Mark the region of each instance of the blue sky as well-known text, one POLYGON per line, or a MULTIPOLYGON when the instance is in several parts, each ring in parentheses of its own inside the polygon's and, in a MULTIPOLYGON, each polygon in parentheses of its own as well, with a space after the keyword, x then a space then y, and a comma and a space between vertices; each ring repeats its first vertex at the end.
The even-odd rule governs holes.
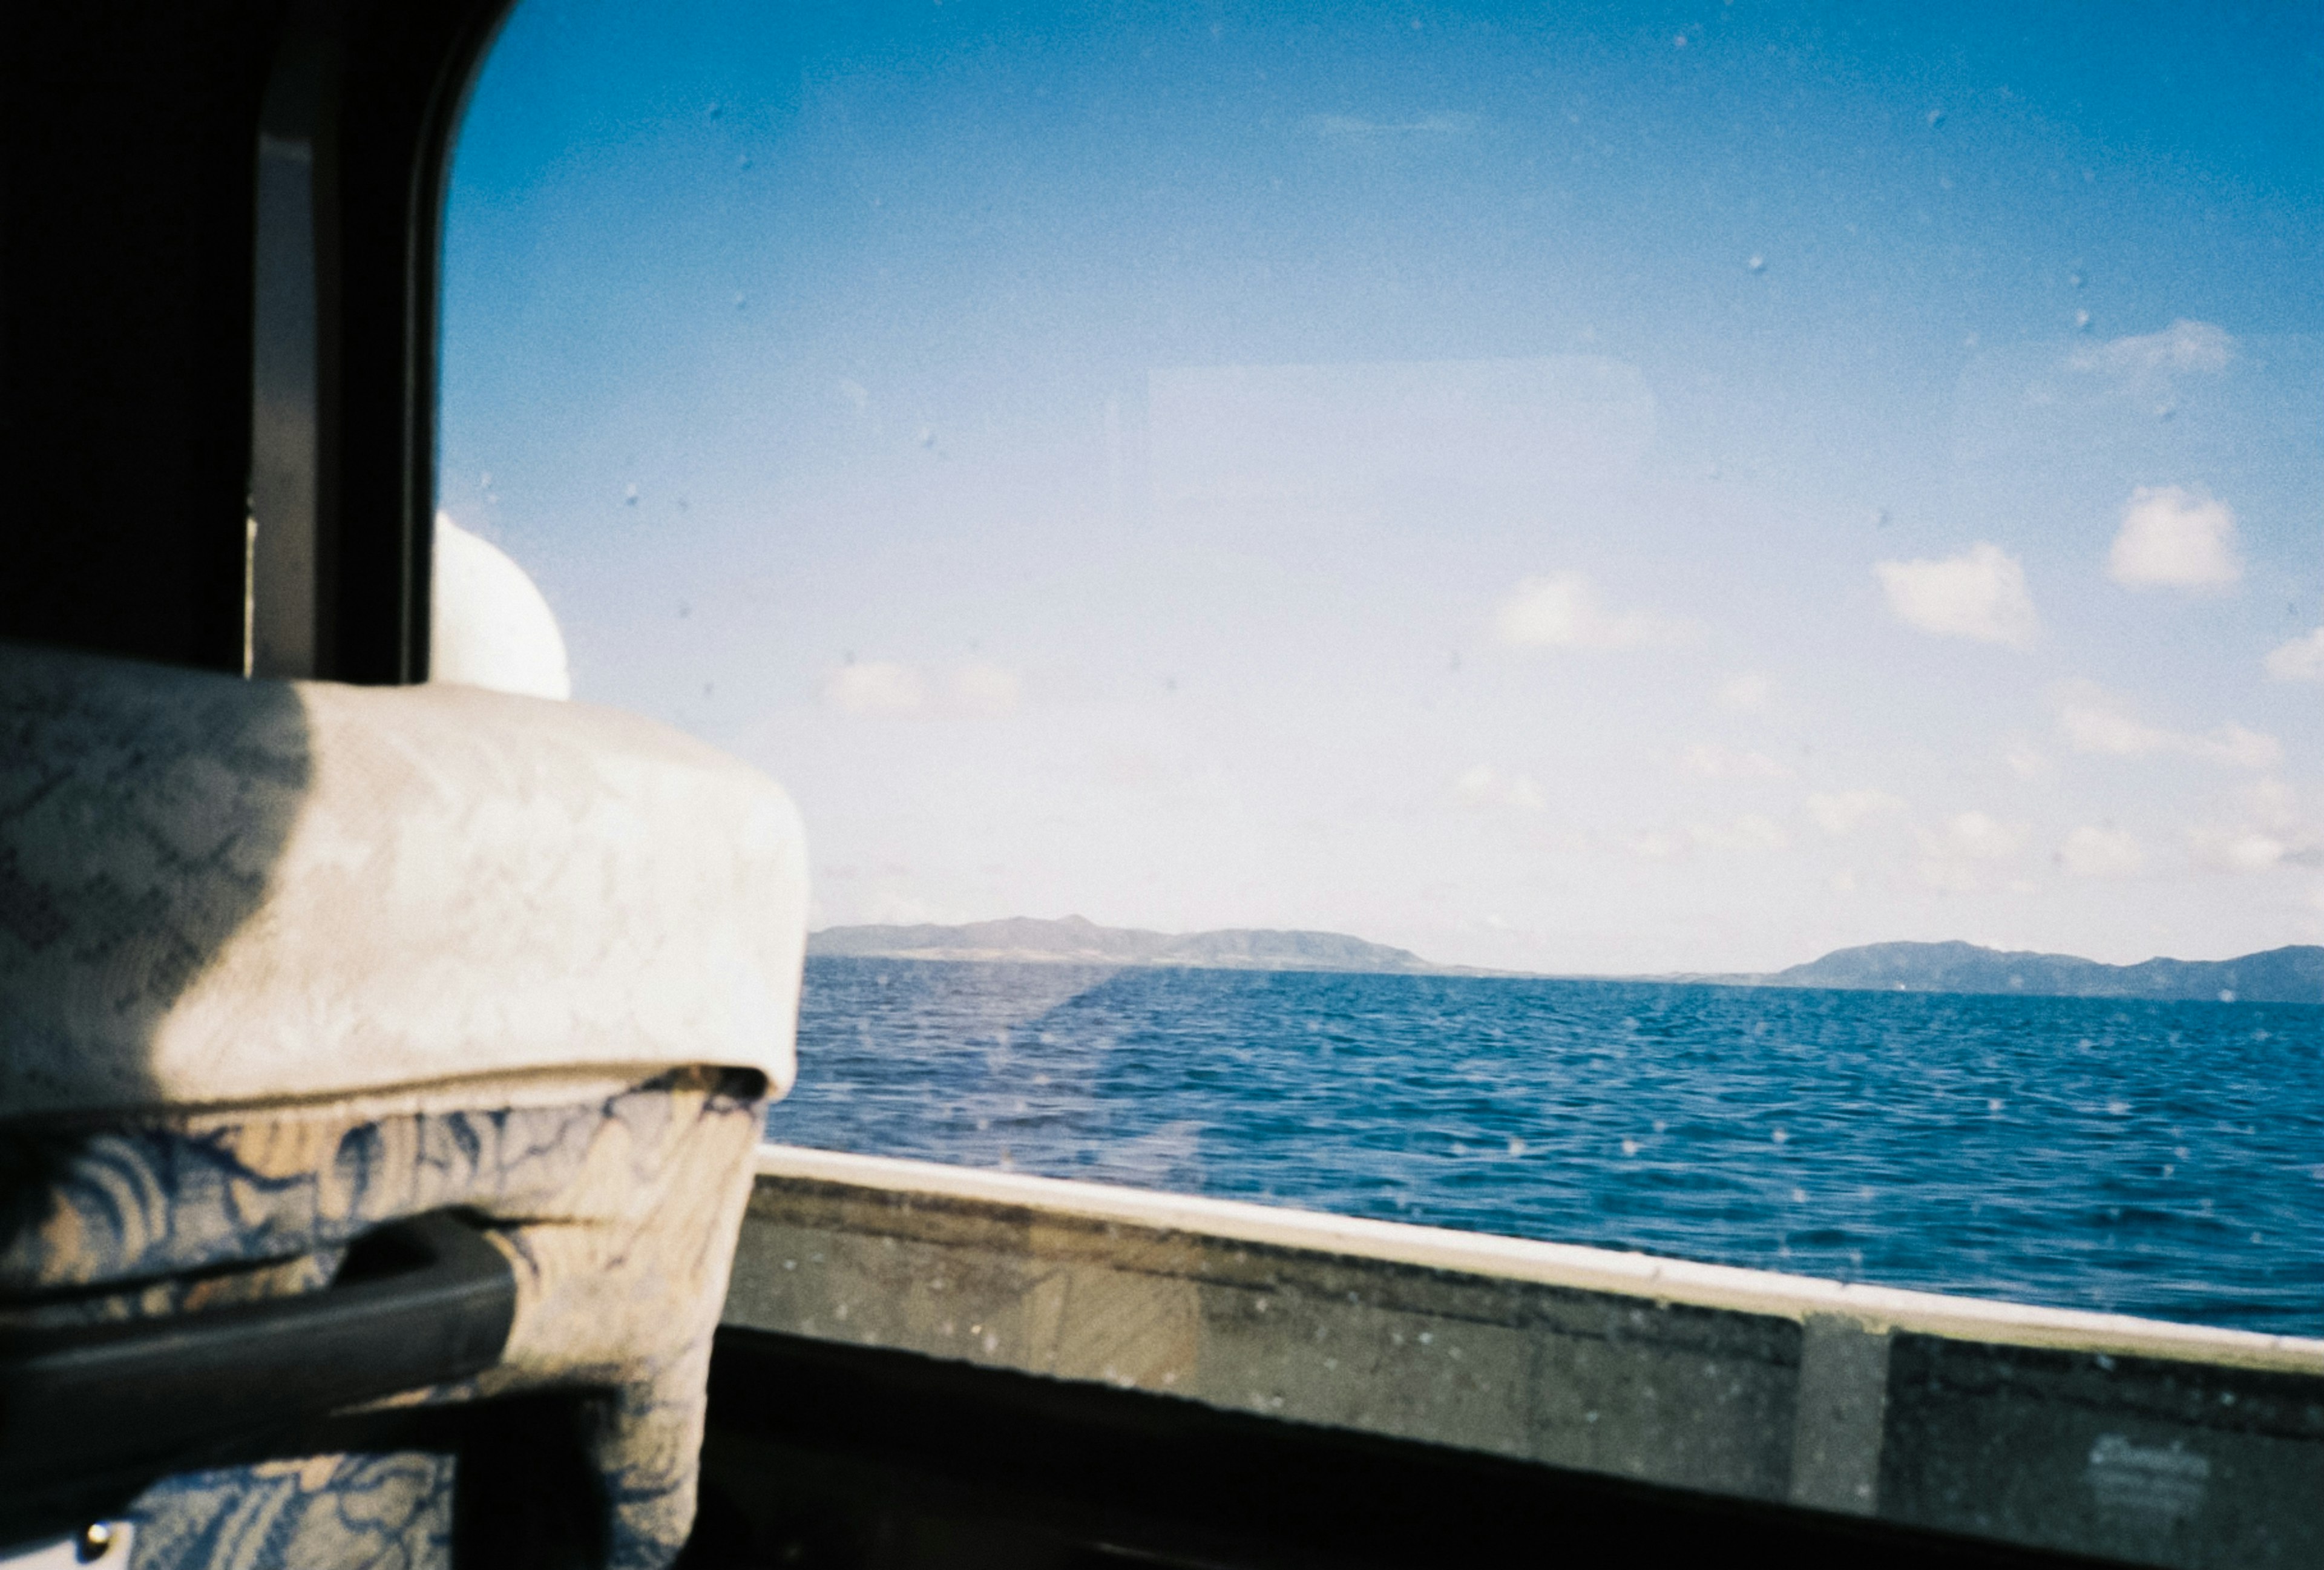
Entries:
POLYGON ((820 922, 1079 914, 1120 925, 1332 927, 1469 964, 1572 971, 1761 968, 1883 937, 1958 937, 2127 960, 2324 939, 2324 25, 2311 9, 2139 6, 1932 16, 1926 7, 1349 7, 624 5, 526 0, 485 64, 457 144, 447 232, 441 502, 532 572, 566 627, 579 697, 655 714, 762 764, 798 796, 813 837, 820 922))

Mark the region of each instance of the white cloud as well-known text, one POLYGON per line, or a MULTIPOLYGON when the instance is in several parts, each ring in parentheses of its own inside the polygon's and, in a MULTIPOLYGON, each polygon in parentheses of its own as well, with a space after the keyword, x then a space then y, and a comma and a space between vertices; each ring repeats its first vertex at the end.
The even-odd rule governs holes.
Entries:
POLYGON ((2292 848, 2278 836, 2255 829, 2224 830, 2199 830, 2190 836, 2198 860, 2217 870, 2243 873, 2266 872, 2284 861, 2292 848))
POLYGON ((2197 828, 2188 836, 2198 863, 2218 871, 2245 873, 2264 872, 2281 864, 2324 865, 2324 827, 2308 819, 2293 790, 2280 779, 2265 775, 2239 793, 2242 822, 2226 826, 2213 825, 2197 828))
POLYGON ((2121 524, 2109 552, 2108 573, 2114 580, 2130 587, 2222 588, 2238 580, 2243 567, 2235 551, 2236 531, 2234 514, 2224 503, 2176 485, 2136 488, 2124 509, 2121 524))
POLYGON ((1545 799, 1538 784, 1527 776, 1505 772, 1480 762, 1464 771, 1452 784, 1453 795, 1465 805, 1481 808, 1506 808, 1526 811, 1540 811, 1546 808, 1545 799))
POLYGON ((1962 555, 1946 559, 1879 562, 1875 568, 1895 614, 1906 623, 1927 633, 2022 647, 2032 642, 2038 623, 2020 563, 1994 544, 1980 541, 1962 555))
POLYGON ((2269 653, 2264 662, 2267 674, 2277 679, 2324 682, 2324 625, 2309 633, 2286 642, 2269 653))
POLYGON ((1981 811, 1971 810, 1954 815, 1945 826, 1944 839, 1948 847, 1957 853, 1983 860, 2001 859, 2015 852, 2026 834, 2023 827, 2004 824, 1981 811))
POLYGON ((2222 725, 2207 736, 2188 738, 2187 748, 2190 755, 2206 761, 2254 769, 2270 768, 2281 760, 2283 748, 2275 737, 2231 723, 2222 725))
POLYGON ((1721 681, 1717 690, 1718 700, 1724 707, 1743 712, 1756 711, 1765 707, 1772 696, 1773 684, 1766 675, 1752 671, 1732 673, 1721 681))
POLYGON ((2128 757, 2170 754, 2232 766, 2256 769, 2270 767, 2282 758, 2282 746, 2276 738, 2230 722, 2201 735, 2150 726, 2123 712, 2111 697, 2086 684, 2070 688, 2060 710, 2060 721, 2070 746, 2078 753, 2128 757))
POLYGON ((2058 851, 2059 863, 2068 873, 2080 877, 2102 877, 2123 876, 2136 873, 2144 864, 2144 852, 2135 838, 2125 830, 2083 825, 2070 833, 2058 851))
POLYGON ((2160 373, 2223 373, 2235 356, 2236 340, 2217 325, 2181 319, 2158 333, 2119 337, 2077 352, 2069 362, 2073 369, 2142 377, 2160 373))
POLYGON ((1015 711, 1021 699, 1021 681, 1015 673, 996 664, 979 661, 958 667, 951 675, 948 684, 954 706, 964 713, 994 717, 1015 711))
POLYGON ((1715 779, 1789 779, 1792 770, 1764 753, 1757 752, 1737 752, 1714 743, 1700 743, 1685 749, 1679 756, 1679 763, 1683 770, 1715 779))
POLYGON ((1585 576, 1571 572, 1525 579, 1499 608, 1494 627, 1500 641, 1511 646, 1618 650, 1682 642, 1696 635, 1699 630, 1692 623, 1643 611, 1613 612, 1603 605, 1595 587, 1585 576))
POLYGON ((927 684, 917 669, 898 661, 872 660, 847 664, 830 673, 825 683, 824 698, 826 706, 846 714, 870 716, 898 716, 916 713, 927 703, 927 684))
POLYGON ((1907 804, 1899 797, 1876 790, 1858 790, 1836 792, 1811 794, 1805 802, 1810 816, 1826 834, 1836 836, 1846 836, 1874 817, 1901 811, 1907 804))

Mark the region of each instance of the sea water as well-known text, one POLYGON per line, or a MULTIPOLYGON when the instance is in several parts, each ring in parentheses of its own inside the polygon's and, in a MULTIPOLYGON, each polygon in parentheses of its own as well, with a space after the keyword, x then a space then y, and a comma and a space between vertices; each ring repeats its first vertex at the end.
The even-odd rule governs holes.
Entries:
POLYGON ((1766 989, 1618 982, 814 958, 807 965, 797 1088, 769 1113, 770 1137, 790 1143, 1078 1178, 1856 1280, 2281 1332, 2324 1335, 2324 1007, 1766 989))

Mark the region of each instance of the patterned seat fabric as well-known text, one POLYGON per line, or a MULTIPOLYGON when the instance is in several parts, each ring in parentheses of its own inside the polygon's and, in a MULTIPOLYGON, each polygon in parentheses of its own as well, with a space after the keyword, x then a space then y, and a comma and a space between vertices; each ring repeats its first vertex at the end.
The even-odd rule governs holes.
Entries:
POLYGON ((177 1315, 327 1286, 352 1243, 384 1224, 447 1208, 467 1212, 512 1262, 518 1304, 501 1363, 471 1381, 400 1394, 327 1430, 386 1441, 234 1457, 159 1481, 134 1501, 134 1565, 195 1569, 447 1565, 454 1542, 460 1412, 527 1393, 558 1392, 599 1486, 576 1493, 577 1537, 623 1570, 668 1565, 691 1525, 707 1361, 768 1097, 788 1086, 804 919, 804 857, 789 803, 742 765, 625 716, 493 694, 254 683, 0 646, 0 1330, 177 1315))
MULTIPOLYGON (((0 1323, 153 1316, 322 1286, 349 1242, 387 1222, 456 1205, 478 1212, 517 1268, 518 1313, 501 1366, 473 1381, 397 1398, 416 1405, 558 1389, 583 1398, 591 1460, 601 1473, 608 1564, 640 1570, 669 1563, 692 1521, 706 1371, 765 1104, 756 1072, 694 1070, 551 1103, 462 1112, 340 1106, 166 1116, 36 1140, 51 1204, 0 1251, 0 1298, 38 1307, 0 1309, 0 1323)), ((448 1563, 454 1475, 449 1455, 412 1452, 300 1456, 175 1476, 145 1492, 126 1513, 137 1527, 133 1564, 160 1566, 419 1565, 448 1563)))

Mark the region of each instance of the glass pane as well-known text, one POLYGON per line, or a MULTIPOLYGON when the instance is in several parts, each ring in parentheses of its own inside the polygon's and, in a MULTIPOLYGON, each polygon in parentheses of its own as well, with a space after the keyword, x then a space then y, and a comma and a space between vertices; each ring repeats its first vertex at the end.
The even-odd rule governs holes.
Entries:
POLYGON ((2324 1333, 2324 310, 2318 15, 2162 5, 2116 14, 1732 4, 1696 7, 781 5, 524 0, 484 67, 457 147, 447 228, 441 498, 447 518, 529 570, 561 625, 576 697, 659 716, 767 768, 797 795, 816 853, 800 1087, 771 1116, 775 1138, 2046 1302, 2324 1333))

